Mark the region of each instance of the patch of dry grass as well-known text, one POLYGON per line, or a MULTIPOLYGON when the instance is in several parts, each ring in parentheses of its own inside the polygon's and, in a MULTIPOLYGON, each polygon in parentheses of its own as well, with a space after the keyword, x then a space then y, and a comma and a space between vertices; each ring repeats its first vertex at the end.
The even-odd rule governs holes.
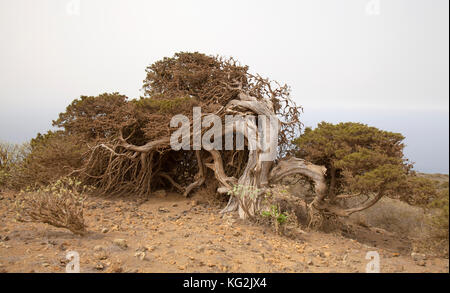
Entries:
POLYGON ((371 208, 352 215, 350 219, 363 226, 369 226, 381 228, 400 235, 411 236, 416 236, 422 233, 426 228, 426 216, 423 208, 412 206, 399 200, 388 198, 383 198, 371 208))

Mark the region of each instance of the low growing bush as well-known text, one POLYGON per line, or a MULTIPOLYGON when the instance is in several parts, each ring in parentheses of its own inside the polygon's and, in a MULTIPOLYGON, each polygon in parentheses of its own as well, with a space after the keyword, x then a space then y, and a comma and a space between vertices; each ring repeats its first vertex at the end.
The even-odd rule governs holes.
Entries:
POLYGON ((21 222, 39 222, 48 224, 56 227, 69 229, 74 234, 82 235, 86 233, 86 226, 84 222, 83 212, 85 195, 91 188, 81 185, 81 182, 72 178, 64 177, 49 185, 35 190, 29 188, 20 192, 19 197, 16 201, 17 220, 21 222))

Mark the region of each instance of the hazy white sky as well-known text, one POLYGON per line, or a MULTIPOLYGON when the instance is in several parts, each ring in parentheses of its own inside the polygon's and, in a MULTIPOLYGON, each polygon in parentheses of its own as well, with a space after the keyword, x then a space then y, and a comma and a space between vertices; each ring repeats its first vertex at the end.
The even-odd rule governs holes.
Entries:
POLYGON ((407 138, 407 155, 417 162, 417 169, 429 172, 448 172, 449 58, 449 0, 301 0, 283 1, 241 0, 213 1, 63 0, 0 0, 0 139, 20 142, 48 129, 52 121, 73 99, 83 95, 95 95, 105 92, 118 91, 132 98, 139 97, 146 66, 165 56, 171 56, 178 51, 194 51, 235 57, 254 71, 291 85, 293 98, 305 108, 305 124, 312 125, 319 121, 361 121, 389 130, 402 132, 407 138))

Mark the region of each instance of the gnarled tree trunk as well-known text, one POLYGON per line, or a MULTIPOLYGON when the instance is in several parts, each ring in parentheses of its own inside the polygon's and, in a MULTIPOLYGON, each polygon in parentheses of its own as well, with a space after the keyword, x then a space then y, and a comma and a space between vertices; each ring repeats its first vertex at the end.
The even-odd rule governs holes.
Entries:
MULTIPOLYGON (((178 182, 175 178, 179 175, 166 160, 168 156, 175 155, 170 146, 170 136, 165 136, 142 145, 135 145, 130 143, 123 137, 121 132, 117 139, 109 143, 103 143, 93 146, 82 170, 76 170, 88 181, 92 182, 105 194, 109 193, 132 192, 139 194, 150 194, 155 189, 154 185, 169 184, 186 197, 195 189, 203 185, 206 180, 208 169, 213 171, 214 177, 218 183, 217 192, 223 194, 231 194, 235 185, 244 186, 254 191, 251 196, 245 193, 240 196, 232 195, 228 203, 221 212, 225 213, 238 211, 241 218, 253 217, 259 213, 263 207, 262 202, 263 196, 272 184, 277 184, 283 177, 299 174, 308 178, 314 183, 315 199, 307 206, 311 224, 323 213, 333 213, 340 216, 346 216, 361 209, 343 210, 333 205, 326 199, 328 195, 325 177, 326 169, 322 166, 318 166, 298 158, 290 158, 267 160, 267 152, 274 151, 277 146, 271 145, 264 152, 260 143, 256 140, 256 148, 249 148, 251 141, 251 132, 256 132, 259 126, 255 119, 244 119, 245 123, 243 130, 233 129, 234 134, 240 131, 245 138, 246 150, 234 151, 233 155, 225 160, 223 151, 204 147, 200 150, 190 151, 196 156, 189 156, 189 170, 195 169, 196 173, 191 182, 178 182), (226 168, 230 165, 235 166, 234 157, 240 152, 247 152, 247 156, 239 156, 242 167, 238 167, 234 175, 227 173, 226 168)), ((237 97, 215 112, 223 121, 226 114, 238 114, 246 118, 261 115, 265 117, 276 117, 273 104, 269 99, 258 99, 245 92, 241 92, 237 97)), ((191 132, 190 139, 194 135, 203 134, 201 129, 199 133, 191 132)), ((370 206, 380 198, 375 198, 369 205, 370 206)), ((287 123, 280 121, 276 118, 278 124, 287 123)), ((194 129, 191 121, 190 129, 194 129)), ((271 137, 267 132, 264 136, 271 137)))

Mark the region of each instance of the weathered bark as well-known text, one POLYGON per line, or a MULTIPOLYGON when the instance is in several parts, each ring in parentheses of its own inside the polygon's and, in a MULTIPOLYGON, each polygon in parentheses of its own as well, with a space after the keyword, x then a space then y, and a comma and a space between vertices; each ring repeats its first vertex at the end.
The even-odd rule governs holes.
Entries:
POLYGON ((331 202, 333 202, 335 201, 336 191, 336 169, 333 165, 329 170, 330 174, 330 183, 328 197, 329 198, 331 202))
POLYGON ((367 209, 371 207, 379 201, 384 195, 384 191, 380 191, 369 200, 365 201, 364 203, 356 207, 344 209, 336 205, 331 202, 320 201, 316 199, 312 202, 311 206, 315 209, 320 211, 323 213, 327 213, 337 215, 335 216, 347 217, 354 213, 367 209))
MULTIPOLYGON (((299 174, 308 177, 314 182, 315 198, 308 206, 311 223, 318 222, 321 214, 326 213, 331 213, 341 216, 346 216, 369 207, 378 201, 382 195, 378 195, 372 200, 359 207, 345 210, 334 205, 335 171, 331 170, 331 185, 328 191, 325 178, 326 171, 325 167, 312 164, 302 159, 294 158, 287 158, 277 161, 265 161, 262 146, 259 141, 250 142, 253 134, 257 132, 258 126, 256 119, 245 119, 243 134, 247 148, 245 151, 247 160, 243 168, 239 167, 239 176, 227 174, 226 170, 227 164, 233 165, 234 154, 230 161, 224 162, 223 152, 213 149, 196 150, 197 172, 192 182, 188 184, 177 182, 176 172, 169 172, 165 171, 161 158, 165 153, 170 151, 170 137, 163 137, 140 146, 131 144, 120 134, 116 140, 110 144, 102 143, 92 148, 84 168, 78 171, 88 178, 95 179, 98 187, 105 193, 126 191, 131 190, 139 194, 150 194, 156 181, 168 183, 175 187, 180 193, 187 197, 191 192, 205 183, 208 169, 212 170, 218 185, 217 192, 223 194, 229 194, 235 185, 249 187, 255 190, 255 196, 231 196, 227 205, 221 212, 225 213, 238 211, 241 218, 252 217, 261 212, 262 206, 262 197, 272 184, 277 184, 283 177, 299 174), (255 148, 250 148, 250 143, 255 143, 255 148)), ((262 115, 266 117, 276 117, 273 104, 269 99, 258 99, 246 93, 240 93, 238 98, 230 101, 214 113, 224 118, 225 114, 240 114, 247 118, 262 115)), ((196 134, 191 131, 191 136, 201 134, 202 130, 197 130, 196 134)), ((265 151, 277 151, 269 148, 265 151)), ((237 129, 233 133, 242 131, 237 129)), ((282 123, 277 120, 278 126, 282 123)), ((191 123, 190 130, 194 129, 191 123)))
POLYGON ((271 171, 270 176, 270 181, 275 183, 279 181, 284 177, 296 174, 300 174, 305 176, 311 179, 315 184, 314 188, 317 196, 317 198, 323 199, 325 197, 327 188, 326 185, 325 176, 326 168, 322 166, 315 165, 306 161, 302 159, 296 158, 289 158, 289 159, 280 161, 271 171))

